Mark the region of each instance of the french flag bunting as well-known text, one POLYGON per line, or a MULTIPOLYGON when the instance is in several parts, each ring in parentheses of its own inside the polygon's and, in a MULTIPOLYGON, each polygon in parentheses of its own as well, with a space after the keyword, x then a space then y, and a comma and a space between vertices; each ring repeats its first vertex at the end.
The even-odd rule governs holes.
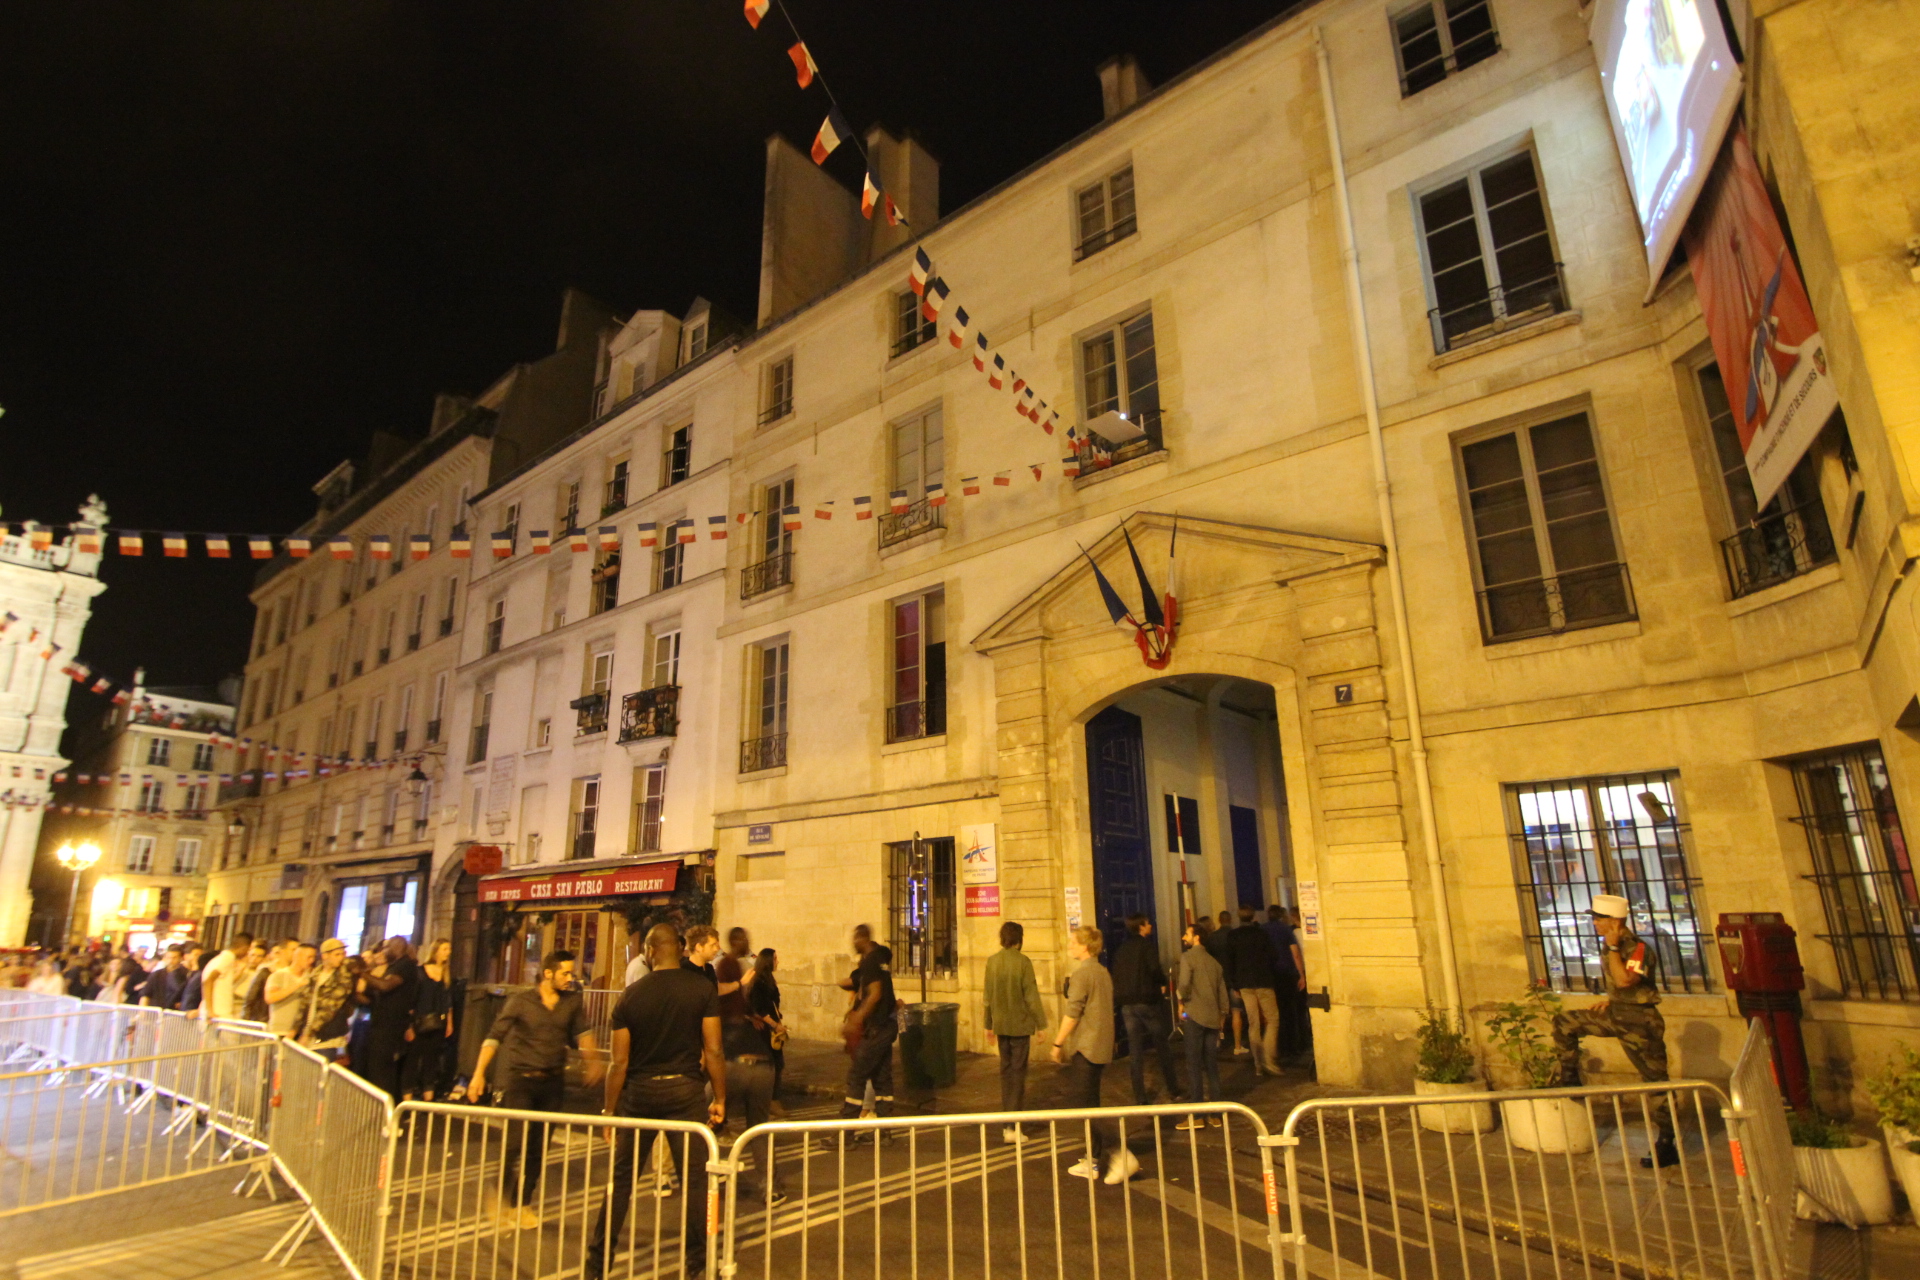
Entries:
POLYGON ((884 207, 886 219, 889 226, 898 226, 905 225, 906 219, 889 193, 883 196, 884 207))
POLYGON ((985 373, 990 355, 990 347, 987 337, 984 333, 976 333, 974 350, 972 354, 972 361, 977 371, 985 373))
POLYGON ((796 531, 802 528, 802 522, 800 508, 796 505, 787 505, 782 510, 781 516, 782 522, 782 529, 786 531, 796 531))
POLYGON ((1009 487, 1011 484, 1010 471, 1001 471, 994 475, 992 482, 995 486, 1004 487, 1009 487))
POLYGON ((122 556, 130 556, 139 557, 144 555, 144 548, 143 535, 137 531, 123 531, 118 537, 119 551, 122 556))
POLYGON ((52 527, 38 525, 37 523, 29 521, 25 525, 31 548, 36 551, 50 550, 52 543, 52 527))
POLYGON ((187 554, 187 539, 185 533, 164 533, 162 537, 163 555, 170 558, 184 558, 187 554))
POLYGON ((1028 385, 1025 379, 1015 374, 1010 388, 1013 393, 1018 394, 1028 385))
POLYGON ((962 477, 962 496, 975 496, 981 492, 981 487, 977 476, 962 477))
POLYGON ((853 499, 854 519, 859 520, 870 520, 873 514, 872 505, 872 499, 870 495, 860 495, 853 499))
POLYGON ((589 551, 589 538, 584 529, 576 527, 567 531, 566 537, 571 551, 578 553, 583 553, 589 551))
POLYGON ((962 305, 957 305, 949 322, 948 334, 951 345, 957 350, 964 347, 964 334, 970 325, 970 318, 962 305))
POLYGON ((83 554, 100 554, 102 549, 102 537, 99 529, 89 526, 74 526, 73 532, 78 544, 78 550, 83 554))
POLYGON ((471 558, 472 546, 472 540, 464 524, 455 526, 451 532, 449 546, 451 557, 460 559, 471 558))
POLYGON ((883 192, 875 164, 870 157, 863 178, 861 209, 864 217, 871 220, 875 206, 882 197, 883 192))
MULTIPOLYGON (((811 157, 817 165, 824 164, 826 160, 851 134, 851 129, 836 108, 831 108, 817 133, 811 149, 811 157)), ((867 203, 863 197, 863 207, 867 203)))
POLYGON ((51 660, 56 654, 62 650, 62 646, 56 643, 49 641, 48 645, 41 651, 40 656, 42 660, 51 660))
POLYGON ((1069 477, 1077 477, 1080 473, 1080 460, 1077 451, 1062 457, 1062 468, 1063 474, 1069 477))
POLYGON ((893 514, 903 514, 907 512, 910 506, 908 495, 905 489, 890 490, 889 499, 890 507, 893 514))
POLYGON ((727 540, 729 533, 728 527, 729 520, 725 514, 707 516, 707 521, 710 540, 727 540))
POLYGON ((432 548, 431 536, 426 534, 411 534, 409 553, 411 559, 415 561, 422 561, 430 557, 432 548))
POLYGON ((992 357, 988 373, 989 386, 997 390, 1003 388, 1006 371, 1006 367, 1003 357, 997 354, 992 357))
POLYGON ((378 561, 391 561, 393 556, 392 540, 389 534, 375 534, 369 538, 369 552, 372 559, 378 561))
POLYGON ((1036 482, 1040 482, 1043 478, 1043 463, 1028 464, 1036 482))
POLYGON ((642 548, 651 548, 657 546, 658 538, 658 526, 656 522, 649 521, 638 524, 639 544, 642 548))
POLYGON ((258 535, 249 535, 247 539, 248 549, 250 557, 256 559, 271 559, 273 554, 271 537, 258 535))
POLYGON ((1029 385, 1022 394, 1022 399, 1018 404, 1023 416, 1027 416, 1037 422, 1039 413, 1033 408, 1038 399, 1029 385))
POLYGON ((677 531, 677 540, 681 545, 697 542, 697 526, 692 518, 683 518, 675 522, 677 531))
POLYGON ((101 677, 94 681, 92 687, 92 691, 97 694, 107 694, 113 688, 111 680, 106 677, 101 677))
POLYGON ((210 558, 231 558, 230 541, 226 535, 216 534, 205 535, 206 553, 210 558))
POLYGON ((927 281, 932 273, 932 263, 924 249, 916 247, 909 273, 909 281, 912 291, 917 295, 924 295, 927 281))
POLYGON ((8 609, 4 614, 0 614, 0 634, 4 634, 7 629, 20 620, 19 615, 8 609))
POLYGON ((342 534, 330 537, 327 541, 327 545, 330 555, 337 560, 350 560, 354 558, 355 549, 351 537, 342 534))
POLYGON ((490 535, 490 543, 492 552, 495 558, 506 558, 514 555, 514 538, 508 531, 496 531, 490 535))
POLYGON ((599 548, 603 551, 614 551, 620 548, 620 534, 617 526, 609 525, 599 526, 598 533, 599 548))
POLYGON ((772 0, 744 0, 744 16, 752 28, 757 29, 769 10, 772 0))
POLYGON ((799 87, 803 89, 810 87, 819 70, 804 42, 799 40, 788 50, 788 54, 795 67, 799 87))
POLYGON ((949 288, 942 279, 935 277, 929 280, 926 292, 923 296, 921 306, 922 315, 929 321, 937 322, 950 292, 949 288))
POLYGON ((76 683, 85 684, 91 675, 91 669, 89 665, 76 659, 70 661, 61 668, 61 672, 76 683))
POLYGON ((1060 415, 1058 411, 1054 409, 1046 421, 1042 424, 1045 430, 1049 434, 1053 434, 1060 419, 1060 415))
POLYGON ((815 504, 814 519, 830 521, 833 515, 834 500, 826 500, 827 501, 815 504))
POLYGON ((543 555, 551 553, 551 537, 548 530, 532 530, 530 534, 530 549, 532 554, 543 555))

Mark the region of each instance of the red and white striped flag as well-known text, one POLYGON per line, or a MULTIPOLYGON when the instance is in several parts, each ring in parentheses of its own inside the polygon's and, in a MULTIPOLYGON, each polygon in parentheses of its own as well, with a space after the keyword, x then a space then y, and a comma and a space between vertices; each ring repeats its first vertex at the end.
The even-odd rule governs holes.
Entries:
POLYGON ((819 70, 803 41, 797 41, 788 51, 788 55, 795 67, 798 84, 802 89, 809 88, 819 70))
POLYGON ((744 0, 744 15, 750 26, 757 29, 769 10, 772 0, 744 0))
POLYGON ((854 519, 859 520, 868 520, 872 518, 872 499, 870 495, 863 495, 853 498, 854 519))

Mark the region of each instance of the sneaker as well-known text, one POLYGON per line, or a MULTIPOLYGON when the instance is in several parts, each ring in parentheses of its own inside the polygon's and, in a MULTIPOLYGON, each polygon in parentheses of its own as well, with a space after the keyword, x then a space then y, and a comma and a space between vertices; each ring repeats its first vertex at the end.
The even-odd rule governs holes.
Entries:
POLYGON ((1681 1157, 1674 1143, 1670 1140, 1662 1139, 1656 1141, 1651 1155, 1641 1158, 1640 1165, 1645 1168, 1664 1168, 1678 1165, 1681 1161, 1681 1157))
POLYGON ((1128 1148, 1122 1147, 1109 1159, 1108 1168, 1104 1179, 1105 1185, 1119 1185, 1127 1181, 1140 1170, 1141 1166, 1136 1156, 1128 1148))
POLYGON ((1097 1168, 1090 1157, 1082 1157, 1078 1162, 1071 1166, 1067 1172, 1070 1176, 1093 1180, 1099 1176, 1097 1168))
POLYGON ((1236 1047, 1230 1056, 1238 1057, 1243 1056, 1250 1056, 1251 1052, 1250 1048, 1244 1045, 1236 1047))
POLYGON ((1003 1130, 1003 1142, 1016 1145, 1029 1141, 1028 1136, 1017 1126, 1006 1126, 1003 1130))
POLYGON ((1203 1130, 1208 1126, 1206 1119, 1195 1114, 1184 1119, 1174 1126, 1176 1130, 1189 1132, 1203 1130))

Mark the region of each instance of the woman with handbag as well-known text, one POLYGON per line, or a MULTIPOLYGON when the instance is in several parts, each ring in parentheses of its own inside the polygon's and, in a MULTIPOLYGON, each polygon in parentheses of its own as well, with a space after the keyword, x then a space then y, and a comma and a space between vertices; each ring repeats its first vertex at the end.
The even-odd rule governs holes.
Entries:
POLYGON ((451 942, 443 939, 433 942, 422 967, 403 1068, 403 1097, 407 1100, 435 1101, 435 1094, 446 1085, 447 1061, 452 1045, 452 986, 448 970, 451 942))
POLYGON ((784 1047, 790 1034, 782 1019, 781 994, 776 978, 777 956, 774 948, 764 948, 758 953, 756 965, 757 975, 749 1000, 751 1013, 759 1020, 769 1036, 773 1069, 773 1111, 776 1116, 783 1116, 786 1110, 778 1100, 781 1080, 784 1069, 784 1047))

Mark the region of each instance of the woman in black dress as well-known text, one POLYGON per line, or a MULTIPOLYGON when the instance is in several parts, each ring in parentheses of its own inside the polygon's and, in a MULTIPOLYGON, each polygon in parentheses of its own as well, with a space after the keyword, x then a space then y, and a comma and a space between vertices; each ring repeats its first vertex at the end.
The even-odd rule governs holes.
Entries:
POLYGON ((451 983, 448 968, 451 951, 451 942, 443 939, 433 943, 426 954, 414 1003, 414 1022, 410 1031, 403 1066, 403 1097, 408 1100, 435 1101, 435 1095, 446 1087, 453 1017, 451 983))

